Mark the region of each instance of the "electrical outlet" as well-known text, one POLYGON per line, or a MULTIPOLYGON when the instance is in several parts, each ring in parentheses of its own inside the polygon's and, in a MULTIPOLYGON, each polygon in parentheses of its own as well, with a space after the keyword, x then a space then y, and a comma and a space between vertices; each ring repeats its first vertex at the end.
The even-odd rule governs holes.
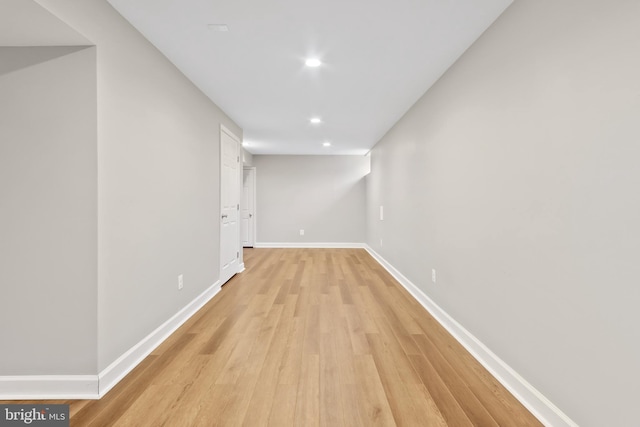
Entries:
POLYGON ((381 237, 380 242, 380 246, 383 246, 383 240, 381 237))
POLYGON ((304 229, 300 229, 300 236, 304 236, 305 232, 304 229))
POLYGON ((380 221, 384 220, 384 207, 381 205, 379 208, 379 217, 380 221))
POLYGON ((183 276, 181 273, 178 277, 178 290, 182 290, 183 288, 183 276))
POLYGON ((435 283, 436 283, 436 270, 434 269, 432 269, 432 282, 435 283))

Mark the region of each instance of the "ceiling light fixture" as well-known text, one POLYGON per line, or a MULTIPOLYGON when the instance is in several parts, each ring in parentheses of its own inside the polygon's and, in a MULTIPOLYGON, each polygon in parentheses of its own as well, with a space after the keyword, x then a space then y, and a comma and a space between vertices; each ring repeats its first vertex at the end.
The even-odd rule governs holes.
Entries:
POLYGON ((309 58, 305 61, 305 65, 309 67, 317 67, 321 65, 322 63, 319 59, 315 58, 309 58))
POLYGON ((228 26, 224 24, 209 24, 208 23, 207 28, 213 31, 220 32, 228 32, 228 26))
POLYGON ((314 117, 310 119, 310 123, 314 124, 318 124, 322 123, 322 120, 318 117, 314 117))
POLYGON ((331 144, 330 142, 324 142, 323 145, 324 147, 328 147, 332 145, 331 144))

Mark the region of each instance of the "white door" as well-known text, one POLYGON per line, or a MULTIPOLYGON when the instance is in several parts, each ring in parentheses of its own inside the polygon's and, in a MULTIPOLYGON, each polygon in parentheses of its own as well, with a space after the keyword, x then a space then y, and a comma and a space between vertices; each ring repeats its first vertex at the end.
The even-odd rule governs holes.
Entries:
POLYGON ((221 126, 221 175, 220 179, 221 185, 220 191, 221 203, 220 250, 221 260, 220 283, 224 284, 239 271, 240 260, 239 259, 240 243, 238 214, 239 210, 240 167, 239 154, 240 143, 237 137, 225 128, 221 126))
POLYGON ((241 235, 242 245, 245 247, 253 247, 255 242, 255 210, 254 206, 255 200, 255 168, 245 168, 243 171, 243 186, 241 206, 241 235))

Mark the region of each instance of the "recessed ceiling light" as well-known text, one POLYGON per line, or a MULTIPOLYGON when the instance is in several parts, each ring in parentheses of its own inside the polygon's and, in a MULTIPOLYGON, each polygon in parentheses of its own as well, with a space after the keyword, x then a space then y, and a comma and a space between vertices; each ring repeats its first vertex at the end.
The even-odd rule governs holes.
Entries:
POLYGON ((318 124, 322 123, 322 120, 318 117, 314 117, 310 119, 310 123, 314 124, 318 124))
POLYGON ((330 142, 324 142, 323 145, 324 147, 328 147, 332 145, 331 144, 330 142))
POLYGON ((317 67, 321 65, 322 63, 319 59, 315 58, 309 58, 305 61, 305 65, 309 67, 317 67))
POLYGON ((222 32, 228 32, 228 26, 224 24, 209 24, 208 23, 207 28, 213 31, 222 32))

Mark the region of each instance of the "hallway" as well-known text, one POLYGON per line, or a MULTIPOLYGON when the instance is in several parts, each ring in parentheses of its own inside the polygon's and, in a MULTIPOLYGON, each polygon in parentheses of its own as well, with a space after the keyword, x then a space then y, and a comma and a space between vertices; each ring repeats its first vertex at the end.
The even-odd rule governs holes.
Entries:
POLYGON ((364 249, 245 249, 246 270, 229 281, 216 296, 100 401, 71 401, 71 426, 229 426, 233 425, 312 426, 537 426, 542 425, 463 349, 364 249))

